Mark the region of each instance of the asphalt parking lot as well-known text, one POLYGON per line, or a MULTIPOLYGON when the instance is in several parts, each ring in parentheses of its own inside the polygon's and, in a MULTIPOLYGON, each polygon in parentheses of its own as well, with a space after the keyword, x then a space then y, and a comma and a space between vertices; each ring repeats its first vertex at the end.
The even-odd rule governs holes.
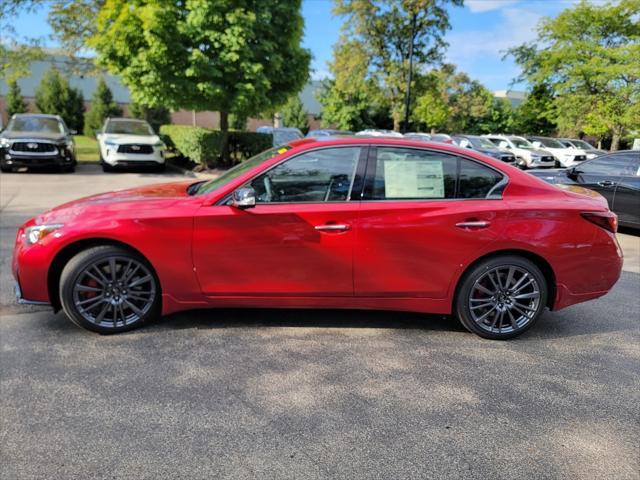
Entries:
POLYGON ((121 335, 101 336, 79 329, 59 314, 42 307, 26 307, 13 304, 10 256, 16 228, 28 218, 52 206, 83 195, 148 183, 184 179, 179 174, 103 174, 94 166, 81 164, 75 174, 0 174, 0 439, 0 474, 3 479, 63 479, 346 478, 522 479, 541 478, 638 479, 640 470, 640 237, 619 235, 626 257, 623 277, 607 297, 544 315, 532 330, 509 342, 491 342, 472 335, 448 318, 389 312, 234 310, 192 312, 173 315, 143 329, 121 335))

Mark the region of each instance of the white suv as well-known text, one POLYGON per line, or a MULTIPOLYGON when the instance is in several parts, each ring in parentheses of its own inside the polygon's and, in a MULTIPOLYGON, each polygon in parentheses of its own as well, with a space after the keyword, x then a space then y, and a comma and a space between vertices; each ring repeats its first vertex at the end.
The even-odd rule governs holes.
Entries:
POLYGON ((146 121, 126 118, 107 118, 102 128, 97 134, 97 139, 99 143, 100 157, 100 162, 104 171, 111 171, 117 167, 154 167, 163 171, 165 164, 165 155, 166 147, 146 121))
POLYGON ((572 166, 587 159, 586 151, 573 147, 567 147, 557 139, 545 137, 531 136, 526 137, 535 147, 542 148, 552 153, 556 158, 556 166, 566 168, 572 166))
POLYGON ((552 168, 555 166, 556 160, 552 153, 537 148, 523 137, 514 136, 487 134, 489 135, 483 135, 500 148, 506 149, 512 152, 516 158, 516 165, 523 169, 530 168, 540 168, 547 167, 552 168))

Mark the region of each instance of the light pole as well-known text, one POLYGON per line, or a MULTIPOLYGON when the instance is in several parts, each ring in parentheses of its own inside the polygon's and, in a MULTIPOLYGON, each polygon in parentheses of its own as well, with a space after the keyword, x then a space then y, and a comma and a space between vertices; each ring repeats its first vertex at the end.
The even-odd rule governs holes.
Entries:
POLYGON ((411 30, 411 36, 409 48, 409 67, 405 100, 405 115, 404 124, 402 129, 405 134, 408 128, 410 113, 411 87, 412 79, 413 51, 415 34, 417 18, 417 14, 413 13, 412 17, 411 30))

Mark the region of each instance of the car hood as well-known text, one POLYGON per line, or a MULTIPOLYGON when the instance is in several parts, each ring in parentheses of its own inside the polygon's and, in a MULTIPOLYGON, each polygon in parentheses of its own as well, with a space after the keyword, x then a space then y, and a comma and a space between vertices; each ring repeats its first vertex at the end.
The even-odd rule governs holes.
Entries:
POLYGON ((0 137, 8 139, 41 139, 53 141, 63 141, 66 139, 67 135, 63 133, 29 132, 17 131, 4 131, 0 136, 0 137))
POLYGON ((486 154, 491 156, 496 155, 508 155, 506 154, 513 156, 513 153, 508 150, 504 149, 505 150, 498 148, 493 149, 491 148, 477 148, 476 150, 481 153, 486 154))
POLYGON ((107 140, 119 144, 133 144, 152 145, 156 143, 160 142, 160 138, 156 135, 137 135, 115 134, 101 134, 101 140, 107 140))
POLYGON ((123 190, 107 192, 82 198, 54 207, 37 218, 36 223, 64 223, 77 217, 95 212, 100 214, 103 218, 107 215, 137 215, 146 210, 160 210, 168 207, 188 196, 187 188, 195 182, 191 180, 161 184, 157 184, 123 190))

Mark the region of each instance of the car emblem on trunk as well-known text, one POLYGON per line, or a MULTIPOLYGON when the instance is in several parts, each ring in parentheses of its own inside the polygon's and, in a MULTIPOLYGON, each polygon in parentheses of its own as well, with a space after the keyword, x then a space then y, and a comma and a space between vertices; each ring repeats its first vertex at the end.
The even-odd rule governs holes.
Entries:
POLYGON ((29 149, 36 149, 38 148, 38 144, 36 143, 28 143, 27 146, 29 149))

